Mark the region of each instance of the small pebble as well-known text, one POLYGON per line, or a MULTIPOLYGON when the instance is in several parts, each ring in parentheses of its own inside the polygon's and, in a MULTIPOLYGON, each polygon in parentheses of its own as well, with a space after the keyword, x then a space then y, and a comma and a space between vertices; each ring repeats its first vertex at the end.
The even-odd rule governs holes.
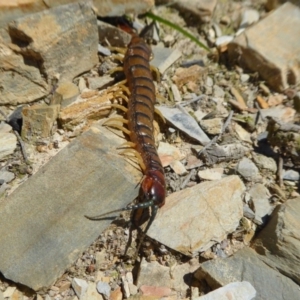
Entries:
POLYGON ((292 170, 286 170, 288 171, 284 171, 283 174, 282 178, 285 180, 295 181, 299 181, 300 177, 299 172, 292 170))
POLYGON ((253 180, 257 178, 259 174, 259 171, 255 164, 249 159, 245 157, 238 163, 238 164, 236 168, 237 172, 245 179, 249 181, 253 180))
POLYGON ((246 74, 242 74, 240 78, 242 80, 240 81, 244 83, 249 81, 250 77, 250 75, 246 74))
POLYGON ((109 299, 110 298, 111 288, 109 284, 105 282, 99 281, 98 281, 96 286, 98 293, 100 293, 105 299, 109 299))

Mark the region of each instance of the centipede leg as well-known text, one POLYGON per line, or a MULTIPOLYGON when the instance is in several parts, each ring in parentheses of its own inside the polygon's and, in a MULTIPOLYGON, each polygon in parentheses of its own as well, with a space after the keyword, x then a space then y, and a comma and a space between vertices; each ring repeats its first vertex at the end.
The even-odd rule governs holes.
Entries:
POLYGON ((125 112, 126 114, 128 110, 125 106, 115 103, 114 103, 110 105, 112 106, 110 107, 113 107, 121 110, 125 112))
POLYGON ((159 82, 161 81, 160 73, 157 67, 150 65, 150 68, 151 72, 155 74, 156 81, 159 82))
POLYGON ((112 74, 116 72, 123 72, 123 67, 116 67, 112 69, 107 72, 107 74, 111 75, 112 74))
POLYGON ((109 50, 117 52, 125 55, 125 54, 127 50, 127 48, 117 47, 109 46, 108 48, 109 50))
POLYGON ((138 160, 138 164, 140 165, 142 170, 144 171, 146 168, 146 167, 142 158, 142 157, 138 151, 132 148, 127 148, 129 149, 126 149, 120 152, 120 154, 125 154, 125 155, 129 153, 133 154, 136 159, 138 160))
POLYGON ((124 143, 119 146, 118 148, 122 148, 127 147, 135 148, 136 146, 136 144, 132 142, 127 141, 127 142, 124 143))

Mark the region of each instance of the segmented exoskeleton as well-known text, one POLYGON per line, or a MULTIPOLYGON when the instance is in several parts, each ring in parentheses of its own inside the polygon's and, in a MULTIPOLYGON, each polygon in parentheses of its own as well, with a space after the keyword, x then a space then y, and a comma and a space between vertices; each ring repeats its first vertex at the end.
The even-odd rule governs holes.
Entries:
POLYGON ((128 108, 122 108, 118 103, 115 107, 123 109, 127 114, 127 119, 116 119, 128 125, 128 129, 120 126, 114 126, 119 128, 129 135, 131 141, 123 144, 132 148, 122 152, 130 152, 134 153, 138 160, 143 172, 144 176, 141 183, 140 194, 140 203, 125 208, 121 210, 131 210, 148 207, 152 208, 150 220, 145 231, 148 229, 156 215, 158 208, 164 205, 166 194, 166 188, 164 171, 155 146, 153 122, 154 116, 154 106, 156 98, 155 89, 150 65, 151 49, 142 38, 135 34, 132 34, 132 38, 126 51, 123 63, 123 69, 126 79, 118 86, 128 93, 128 108), (126 89, 123 85, 126 84, 126 89))

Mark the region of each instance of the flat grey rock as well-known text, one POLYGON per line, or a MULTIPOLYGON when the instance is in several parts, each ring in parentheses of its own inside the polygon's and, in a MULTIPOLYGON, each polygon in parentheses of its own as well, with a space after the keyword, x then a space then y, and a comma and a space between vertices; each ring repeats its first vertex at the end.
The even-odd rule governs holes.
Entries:
POLYGON ((137 183, 141 176, 139 172, 124 160, 117 152, 116 147, 125 141, 98 124, 72 142, 7 198, 3 199, 0 203, 0 271, 6 278, 28 286, 35 290, 51 285, 79 256, 99 235, 110 224, 111 218, 98 221, 87 220, 83 215, 95 215, 124 207, 136 197, 138 193, 137 183))
POLYGON ((176 107, 172 107, 158 106, 156 108, 160 111, 165 118, 167 120, 176 127, 183 132, 198 141, 203 145, 206 145, 210 140, 208 136, 206 134, 200 127, 195 119, 188 114, 176 107))
POLYGON ((221 242, 227 235, 236 229, 243 214, 243 209, 242 194, 245 189, 244 185, 238 176, 230 176, 223 179, 210 182, 205 182, 172 194, 166 198, 166 203, 159 211, 147 234, 149 236, 154 239, 171 248, 188 256, 193 256, 202 251, 205 251, 217 242, 221 242))
POLYGON ((300 206, 300 196, 276 207, 271 217, 271 219, 263 230, 259 234, 254 244, 255 250, 264 255, 262 257, 267 263, 278 270, 283 274, 291 278, 300 285, 300 206))
POLYGON ((295 282, 279 273, 268 265, 261 261, 260 256, 253 250, 249 248, 244 248, 236 253, 231 257, 223 259, 211 260, 203 263, 199 269, 194 274, 197 279, 201 281, 204 279, 211 288, 215 289, 236 281, 246 281, 250 282, 257 292, 255 299, 264 299, 281 300, 285 299, 292 300, 296 300, 300 299, 300 292, 299 287, 295 282))
POLYGON ((266 222, 274 207, 270 205, 270 200, 271 196, 268 190, 263 184, 258 183, 253 185, 249 191, 251 198, 253 209, 255 213, 255 215, 254 222, 259 225, 260 225, 266 222))

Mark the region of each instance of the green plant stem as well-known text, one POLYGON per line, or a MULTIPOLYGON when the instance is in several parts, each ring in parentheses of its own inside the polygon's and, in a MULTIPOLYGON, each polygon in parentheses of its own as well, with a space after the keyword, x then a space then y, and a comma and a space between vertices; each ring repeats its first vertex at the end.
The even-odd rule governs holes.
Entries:
POLYGON ((194 36, 182 28, 175 24, 167 20, 156 15, 151 12, 147 12, 145 15, 151 19, 158 22, 162 23, 172 28, 181 33, 197 44, 197 45, 210 52, 210 49, 202 43, 194 36))

